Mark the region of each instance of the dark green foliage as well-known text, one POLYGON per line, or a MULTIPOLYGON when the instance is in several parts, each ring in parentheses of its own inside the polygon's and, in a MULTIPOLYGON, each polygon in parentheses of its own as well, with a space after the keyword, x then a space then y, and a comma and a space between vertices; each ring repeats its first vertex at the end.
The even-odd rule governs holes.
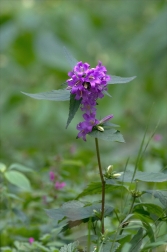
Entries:
POLYGON ((70 103, 69 110, 69 114, 66 126, 66 129, 74 117, 76 112, 77 112, 78 109, 81 103, 81 98, 80 100, 76 100, 75 97, 75 95, 71 94, 70 97, 70 103))

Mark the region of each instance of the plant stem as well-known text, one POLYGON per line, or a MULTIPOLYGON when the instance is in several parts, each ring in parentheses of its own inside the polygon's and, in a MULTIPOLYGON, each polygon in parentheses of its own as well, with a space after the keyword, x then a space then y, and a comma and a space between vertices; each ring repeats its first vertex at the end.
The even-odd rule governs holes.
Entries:
POLYGON ((105 202, 105 182, 102 171, 101 163, 100 159, 100 155, 98 143, 98 139, 96 137, 95 139, 96 151, 98 163, 99 170, 101 182, 102 184, 102 200, 101 215, 101 222, 102 230, 102 234, 104 234, 104 218, 105 202))

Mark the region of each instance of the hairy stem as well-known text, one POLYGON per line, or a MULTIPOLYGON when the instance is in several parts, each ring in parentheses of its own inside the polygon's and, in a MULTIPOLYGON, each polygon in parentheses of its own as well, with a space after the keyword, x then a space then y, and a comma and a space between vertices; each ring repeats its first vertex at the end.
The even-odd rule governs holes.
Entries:
POLYGON ((95 139, 96 151, 98 163, 99 170, 101 182, 102 184, 102 200, 101 215, 101 222, 102 230, 102 234, 104 234, 104 218, 105 202, 105 182, 102 171, 101 163, 100 159, 100 155, 98 143, 98 139, 96 137, 95 139))

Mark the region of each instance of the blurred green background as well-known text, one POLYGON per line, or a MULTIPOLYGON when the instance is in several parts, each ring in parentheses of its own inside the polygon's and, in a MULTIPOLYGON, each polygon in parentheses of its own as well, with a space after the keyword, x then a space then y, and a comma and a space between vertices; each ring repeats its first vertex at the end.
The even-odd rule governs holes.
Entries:
POLYGON ((56 102, 35 100, 25 96, 20 91, 35 93, 48 91, 61 88, 61 84, 67 80, 67 74, 71 69, 63 50, 64 45, 78 61, 82 60, 90 63, 93 68, 100 59, 107 68, 109 74, 125 77, 138 76, 135 80, 125 85, 109 85, 109 92, 112 96, 99 101, 98 117, 101 118, 111 113, 114 115, 113 123, 121 125, 121 131, 127 143, 123 144, 102 142, 100 143, 103 154, 104 163, 116 160, 122 155, 124 157, 136 155, 151 111, 150 132, 153 131, 158 121, 160 121, 157 133, 162 135, 162 140, 165 144, 167 115, 167 95, 166 91, 167 71, 167 57, 166 53, 167 41, 167 32, 166 28, 167 18, 166 0, 145 0, 86 1, 28 0, 21 1, 13 0, 0 0, 0 46, 1 66, 0 70, 1 96, 0 102, 1 112, 1 160, 7 164, 18 162, 39 168, 45 165, 49 156, 60 155, 70 156, 71 148, 81 151, 88 150, 87 155, 93 155, 94 141, 88 135, 86 143, 75 139, 77 134, 76 125, 82 118, 80 110, 66 131, 65 127, 68 114, 68 102, 56 102))

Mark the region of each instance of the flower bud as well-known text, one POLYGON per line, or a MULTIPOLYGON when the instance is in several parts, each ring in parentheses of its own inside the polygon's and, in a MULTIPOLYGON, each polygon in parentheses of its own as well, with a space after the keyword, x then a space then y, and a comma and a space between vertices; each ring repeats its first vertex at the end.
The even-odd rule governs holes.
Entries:
POLYGON ((114 166, 113 165, 109 165, 107 168, 107 173, 111 174, 113 170, 114 166))
POLYGON ((104 132, 104 128, 101 126, 98 125, 96 126, 99 131, 104 132))
POLYGON ((112 177, 117 178, 121 176, 121 173, 116 173, 112 175, 114 176, 112 177))

